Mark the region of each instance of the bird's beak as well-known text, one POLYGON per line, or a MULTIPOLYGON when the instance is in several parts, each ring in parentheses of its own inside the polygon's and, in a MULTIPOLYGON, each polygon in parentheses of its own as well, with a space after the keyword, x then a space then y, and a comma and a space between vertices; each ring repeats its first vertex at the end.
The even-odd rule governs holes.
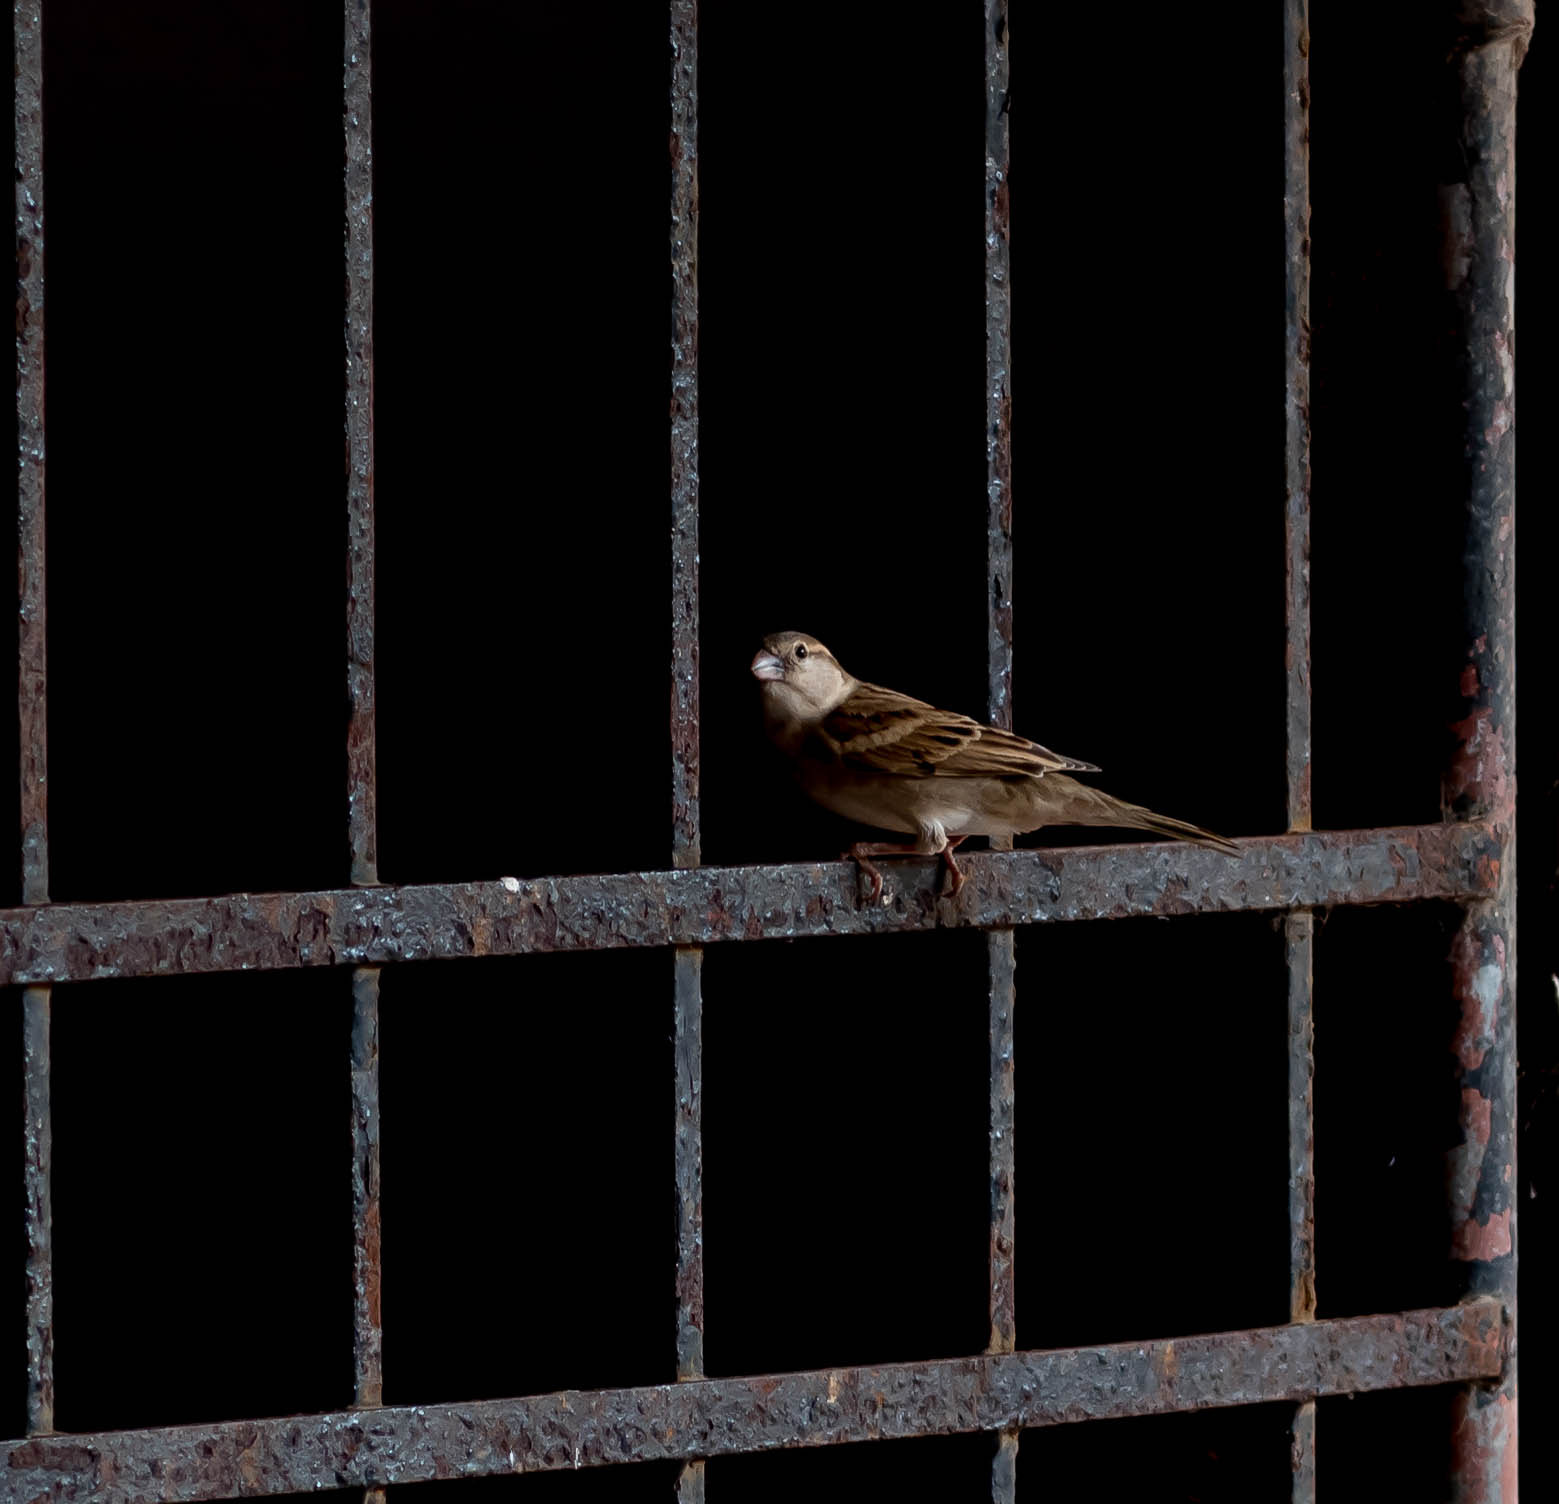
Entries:
POLYGON ((784 676, 784 670, 780 659, 767 651, 760 650, 753 660, 751 666, 751 671, 758 680, 781 680, 784 676))

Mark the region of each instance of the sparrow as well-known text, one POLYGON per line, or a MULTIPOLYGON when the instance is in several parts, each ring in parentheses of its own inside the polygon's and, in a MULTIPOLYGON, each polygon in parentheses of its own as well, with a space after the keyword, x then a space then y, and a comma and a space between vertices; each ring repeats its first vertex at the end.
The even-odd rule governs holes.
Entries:
POLYGON ((914 836, 912 843, 858 842, 846 852, 873 881, 872 900, 880 899, 883 878, 870 858, 887 854, 938 854, 949 872, 953 894, 964 880, 952 853, 970 836, 1009 837, 1049 825, 1116 826, 1144 830, 1235 854, 1237 845, 1207 830, 1116 798, 1066 775, 1099 771, 1094 765, 1059 755, 1018 735, 853 677, 820 641, 801 632, 782 632, 765 638, 750 667, 760 686, 768 739, 790 760, 802 789, 825 809, 861 824, 914 836))

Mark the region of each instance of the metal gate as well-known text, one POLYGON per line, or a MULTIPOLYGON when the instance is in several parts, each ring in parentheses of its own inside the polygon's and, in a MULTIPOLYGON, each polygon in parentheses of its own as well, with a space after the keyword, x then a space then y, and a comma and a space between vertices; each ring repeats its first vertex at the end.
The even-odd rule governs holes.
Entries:
MULTIPOLYGON (((17 1500, 185 1501, 666 1459, 683 1462, 681 1498, 701 1499, 707 1457, 796 1446, 985 1430, 998 1436, 992 1497, 1011 1499, 1022 1428, 1231 1405, 1293 1404, 1293 1498, 1315 1497, 1315 1399, 1402 1386, 1460 1385, 1454 1438, 1457 1498, 1512 1501, 1515 1497, 1514 449, 1510 248, 1513 239, 1515 75, 1532 25, 1531 0, 1480 6, 1450 63, 1461 91, 1465 160, 1458 281, 1454 288, 1467 366, 1463 712, 1440 824, 1352 831, 1312 831, 1310 802, 1308 0, 1285 0, 1288 831, 1241 841, 1238 859, 1180 845, 991 852, 967 858, 968 881, 954 904, 938 897, 935 864, 913 864, 899 882, 901 902, 867 906, 853 866, 834 864, 709 869, 699 864, 698 9, 696 0, 670 0, 672 333, 669 491, 672 850, 670 870, 490 883, 384 887, 377 880, 375 759, 372 142, 369 0, 345 0, 349 700, 347 793, 353 888, 119 903, 50 905, 46 792, 42 0, 16 7, 22 908, 4 913, 0 981, 20 990, 26 1066, 28 1436, 6 1444, 5 1494, 17 1500), (355 1407, 340 1413, 82 1435, 54 1433, 50 1214, 50 984, 108 977, 302 967, 353 967, 355 1407), (656 946, 675 953, 676 1384, 403 1408, 381 1406, 378 996, 382 968, 432 958, 656 946), (822 935, 875 935, 958 926, 983 930, 989 939, 990 1344, 952 1360, 714 1380, 703 1376, 701 963, 704 946, 822 935), (1015 1350, 1014 927, 1047 922, 1263 910, 1283 917, 1288 970, 1290 1319, 1285 1326, 1067 1350, 1015 1350), (1451 899, 1462 907, 1453 960, 1467 1173, 1456 1190, 1454 1254, 1466 1272, 1461 1304, 1334 1320, 1316 1320, 1311 1028, 1316 909, 1451 899)), ((985 0, 988 713, 1008 725, 1014 622, 1009 353, 1008 0, 985 0)))

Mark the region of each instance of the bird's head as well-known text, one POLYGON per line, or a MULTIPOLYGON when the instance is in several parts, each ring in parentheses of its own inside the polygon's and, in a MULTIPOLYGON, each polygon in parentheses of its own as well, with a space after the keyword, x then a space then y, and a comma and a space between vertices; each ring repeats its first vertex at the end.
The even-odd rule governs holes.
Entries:
POLYGON ((795 632, 782 632, 765 638, 751 665, 751 673, 761 681, 765 713, 771 723, 814 724, 822 720, 855 689, 857 682, 842 668, 827 647, 812 636, 795 632))

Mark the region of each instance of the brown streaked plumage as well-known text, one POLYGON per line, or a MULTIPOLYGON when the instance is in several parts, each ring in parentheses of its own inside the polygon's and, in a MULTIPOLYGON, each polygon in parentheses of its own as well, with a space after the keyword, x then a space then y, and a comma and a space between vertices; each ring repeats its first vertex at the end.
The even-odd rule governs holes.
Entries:
POLYGON ((767 636, 750 669, 761 682, 766 731, 777 747, 791 758, 803 790, 826 809, 859 823, 915 836, 913 843, 859 842, 847 853, 873 878, 873 900, 880 896, 883 879, 869 858, 890 853, 939 854, 950 873, 953 893, 963 882, 952 852, 969 836, 1008 837, 1053 824, 1130 827, 1235 853, 1235 844, 1207 830, 1120 800, 1065 775, 1099 771, 1093 765, 1062 756, 1010 732, 852 677, 819 640, 794 631, 767 636))

